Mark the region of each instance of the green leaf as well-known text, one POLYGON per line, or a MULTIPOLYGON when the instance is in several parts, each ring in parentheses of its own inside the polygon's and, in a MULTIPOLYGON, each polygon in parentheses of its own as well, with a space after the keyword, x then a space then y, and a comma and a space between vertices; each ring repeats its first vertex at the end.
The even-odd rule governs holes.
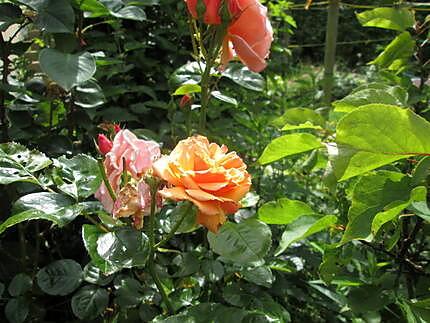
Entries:
POLYGON ((408 32, 404 32, 399 35, 391 42, 387 45, 382 53, 375 59, 369 63, 377 65, 382 68, 386 68, 390 70, 398 70, 405 65, 414 52, 415 48, 415 41, 412 37, 408 32))
POLYGON ((146 15, 143 9, 137 6, 125 6, 120 9, 116 11, 114 10, 110 10, 110 14, 115 17, 118 18, 131 20, 140 21, 145 21, 146 19, 146 15))
POLYGON ((15 297, 23 295, 32 288, 33 283, 32 278, 27 275, 28 274, 20 273, 15 276, 12 280, 8 287, 8 291, 10 295, 15 297))
POLYGON ((102 272, 100 268, 98 267, 91 261, 84 267, 83 274, 83 280, 89 283, 94 284, 101 286, 107 285, 108 284, 113 280, 114 276, 112 275, 106 275, 102 272))
POLYGON ((92 285, 90 286, 84 286, 74 294, 71 300, 71 304, 72 310, 75 315, 82 320, 92 320, 103 313, 103 312, 108 305, 109 300, 109 296, 108 292, 104 289, 92 285))
POLYGON ((91 259, 93 264, 100 269, 103 273, 108 275, 117 271, 120 270, 117 266, 112 265, 102 258, 97 252, 97 240, 104 232, 100 230, 97 226, 93 225, 85 224, 82 227, 82 238, 84 242, 84 245, 91 259))
POLYGON ((222 260, 230 261, 239 264, 257 265, 264 262, 263 258, 267 253, 271 246, 271 233, 270 229, 266 224, 254 219, 249 219, 239 223, 228 222, 222 226, 218 233, 216 234, 209 232, 208 235, 208 239, 211 249, 216 253, 220 255, 222 260))
POLYGON ((43 31, 51 33, 73 33, 74 29, 75 17, 73 9, 70 4, 69 0, 30 0, 25 3, 37 11, 37 15, 35 21, 36 25, 43 31))
MULTIPOLYGON (((107 262, 109 266, 108 271, 105 271, 106 274, 111 274, 124 268, 131 268, 137 266, 144 266, 148 256, 149 249, 147 236, 144 233, 129 227, 122 227, 113 232, 104 233, 99 236, 97 240, 97 255, 107 262)), ((99 262, 95 262, 96 266, 99 262)), ((104 270, 107 268, 102 268, 100 269, 104 270)))
POLYGON ((119 305, 121 308, 125 308, 134 307, 138 305, 143 301, 145 292, 141 283, 135 279, 128 277, 120 276, 115 279, 115 303, 119 305))
MULTIPOLYGON (((284 125, 297 126, 301 126, 312 125, 315 127, 324 126, 325 122, 324 118, 319 114, 312 109, 304 108, 289 108, 283 115, 273 120, 271 123, 272 124, 277 127, 287 127, 284 125)), ((286 128, 282 130, 287 130, 286 128)))
POLYGON ((275 279, 270 268, 265 266, 259 266, 261 267, 252 268, 248 268, 244 270, 241 271, 245 280, 246 280, 257 285, 263 286, 268 288, 271 287, 275 279))
POLYGON ((246 314, 245 310, 233 307, 229 307, 221 304, 211 303, 201 303, 201 304, 190 307, 181 313, 167 318, 157 317, 151 322, 156 323, 181 323, 188 322, 197 323, 220 322, 242 322, 242 320, 246 314))
POLYGON ((201 79, 201 70, 205 70, 205 65, 201 63, 195 62, 191 62, 182 66, 173 72, 169 80, 169 84, 170 88, 175 89, 185 84, 196 84, 200 83, 201 79))
POLYGON ((201 265, 201 269, 203 273, 208 279, 209 281, 214 282, 221 280, 225 273, 223 264, 217 260, 203 260, 202 264, 201 265))
POLYGON ((186 84, 182 85, 178 88, 176 90, 173 94, 174 95, 184 95, 194 93, 200 93, 201 91, 201 86, 197 84, 186 84))
POLYGON ((262 221, 269 224, 288 224, 294 221, 298 218, 304 215, 310 215, 315 214, 314 210, 310 206, 303 202, 295 200, 291 200, 287 198, 281 198, 281 199, 274 201, 269 202, 262 205, 258 211, 258 218, 262 221))
POLYGON ((285 157, 297 154, 316 149, 323 147, 319 139, 313 135, 306 133, 294 133, 279 137, 273 140, 264 150, 258 161, 261 165, 267 164, 285 157))
POLYGON ((238 106, 238 104, 237 100, 233 98, 223 94, 219 91, 212 91, 211 94, 213 97, 223 102, 236 106, 238 106))
POLYGON ((337 126, 336 138, 337 146, 328 145, 329 151, 336 178, 342 181, 401 159, 416 155, 430 155, 430 123, 410 110, 393 106, 381 105, 369 105, 356 109, 341 119, 337 126))
POLYGON ((13 298, 8 301, 5 307, 5 315, 7 319, 10 323, 23 323, 26 319, 29 313, 29 304, 28 300, 24 297, 19 297, 17 298, 13 298))
POLYGON ((5 289, 5 285, 2 283, 0 283, 0 297, 2 297, 5 289))
POLYGON ((199 226, 196 221, 196 217, 197 209, 193 206, 190 207, 189 202, 180 202, 174 207, 164 207, 160 213, 159 220, 162 228, 165 233, 169 233, 173 228, 178 221, 180 221, 185 212, 188 212, 175 234, 188 233, 196 230, 199 226))
POLYGON ((361 286, 353 289, 348 293, 347 299, 348 305, 354 313, 360 313, 372 311, 377 311, 381 309, 393 301, 389 294, 380 287, 376 286, 368 285, 366 286, 361 286))
POLYGON ((374 83, 368 85, 362 86, 356 89, 350 94, 344 98, 333 103, 336 112, 350 112, 356 108, 370 104, 383 104, 403 107, 407 106, 408 95, 406 91, 400 87, 396 86, 390 86, 383 84, 374 83))
POLYGON ((68 159, 63 156, 54 161, 54 165, 56 169, 54 180, 58 188, 75 199, 82 198, 86 198, 94 194, 100 186, 102 182, 102 178, 99 169, 97 160, 88 155, 80 154, 68 159))
POLYGON ((73 94, 74 104, 83 108, 87 109, 91 109, 102 106, 106 101, 105 97, 102 89, 95 79, 91 79, 73 88, 73 94))
POLYGON ((414 200, 420 199, 420 195, 423 195, 420 188, 414 189, 411 194, 410 178, 398 172, 384 171, 380 171, 373 174, 366 175, 361 178, 354 187, 351 206, 348 213, 348 222, 341 243, 345 243, 357 239, 364 239, 370 241, 380 229, 382 225, 392 220, 414 200))
POLYGON ((309 129, 318 129, 319 131, 323 127, 314 125, 308 121, 307 122, 297 125, 286 124, 281 130, 284 131, 296 130, 309 129))
POLYGON ((309 236, 324 230, 334 225, 337 221, 337 217, 333 215, 329 215, 321 217, 319 217, 308 215, 304 215, 294 222, 287 226, 287 228, 282 235, 280 243, 278 248, 275 254, 277 256, 285 251, 292 243, 306 238, 309 236))
POLYGON ((89 52, 85 52, 76 54, 63 53, 51 48, 45 48, 40 53, 39 58, 40 66, 43 72, 47 74, 51 79, 57 83, 67 91, 70 91, 74 86, 83 84, 90 79, 96 73, 96 65, 94 57, 89 52))
POLYGON ((38 285, 41 289, 41 290, 50 295, 55 295, 64 296, 69 294, 78 288, 82 280, 82 269, 79 263, 70 259, 64 259, 55 261, 39 270, 36 277, 38 285))
POLYGON ((228 68, 222 73, 222 76, 230 79, 237 84, 247 89, 260 92, 264 90, 265 84, 264 78, 260 74, 250 71, 247 67, 243 65, 238 63, 233 63, 235 64, 230 64, 228 68))
POLYGON ((410 10, 405 8, 375 8, 375 9, 362 12, 357 14, 357 17, 361 25, 365 27, 374 27, 399 31, 401 32, 413 27, 415 23, 414 13, 410 10))
POLYGON ((0 3, 0 32, 1 32, 5 31, 8 27, 15 23, 18 23, 22 17, 22 13, 21 9, 17 6, 11 3, 0 3))
POLYGON ((11 143, 0 144, 0 184, 6 185, 11 183, 20 181, 31 182, 39 185, 39 182, 35 176, 34 173, 47 167, 51 164, 51 160, 44 155, 44 154, 34 150, 32 151, 21 145, 13 142, 11 143))
POLYGON ((8 228, 22 222, 32 220, 41 219, 50 221, 59 226, 62 227, 74 220, 79 215, 83 209, 83 206, 78 204, 73 204, 72 200, 66 196, 57 193, 43 192, 26 195, 17 200, 13 208, 14 214, 2 223, 0 225, 0 235, 8 228))

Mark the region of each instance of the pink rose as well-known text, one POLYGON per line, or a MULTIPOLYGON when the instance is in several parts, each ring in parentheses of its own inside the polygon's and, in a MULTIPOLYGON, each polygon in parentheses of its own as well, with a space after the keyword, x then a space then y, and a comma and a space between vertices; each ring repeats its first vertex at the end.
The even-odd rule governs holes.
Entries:
POLYGON ((225 66, 235 55, 251 70, 255 72, 261 72, 267 65, 265 60, 269 54, 271 44, 273 40, 273 31, 269 20, 267 16, 267 9, 256 0, 229 0, 229 10, 233 18, 227 30, 227 34, 223 43, 222 64, 225 66))
MULTIPOLYGON (((117 196, 120 192, 121 176, 123 172, 124 165, 128 174, 137 182, 141 181, 144 174, 151 168, 154 161, 160 157, 160 148, 156 142, 138 139, 133 133, 128 130, 120 130, 116 135, 113 141, 112 149, 106 154, 104 164, 107 176, 110 184, 117 196)), ((94 196, 103 204, 103 206, 109 213, 113 213, 114 209, 114 202, 103 182, 94 196)), ((138 198, 142 212, 148 207, 141 201, 148 201, 149 190, 144 186, 138 185, 137 191, 141 194, 138 198)), ((121 203, 118 201, 117 207, 121 208, 121 203)))
POLYGON ((209 24, 220 24, 221 22, 221 18, 219 14, 220 7, 221 3, 221 0, 185 0, 186 3, 189 11, 193 17, 193 18, 198 19, 198 14, 197 9, 198 3, 199 1, 203 1, 203 3, 206 9, 204 15, 203 19, 204 23, 209 24))

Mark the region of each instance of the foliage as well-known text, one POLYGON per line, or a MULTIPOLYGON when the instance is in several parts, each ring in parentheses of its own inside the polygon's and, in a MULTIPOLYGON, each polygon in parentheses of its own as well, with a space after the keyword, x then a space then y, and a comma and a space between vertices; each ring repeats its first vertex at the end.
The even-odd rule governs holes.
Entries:
MULTIPOLYGON (((328 114, 321 108, 321 69, 318 65, 292 64, 308 54, 287 49, 290 39, 317 42, 326 17, 310 2, 310 12, 296 12, 293 1, 267 1, 276 36, 267 70, 259 75, 236 61, 224 69, 215 69, 196 51, 190 37, 190 24, 183 1, 61 0, 1 1, 0 6, 0 80, 0 197, 2 205, 0 224, 2 262, 0 268, 0 322, 56 321, 60 312, 64 321, 103 322, 347 322, 425 322, 430 320, 429 219, 430 124, 429 45, 430 19, 406 6, 392 6, 392 1, 380 1, 380 6, 341 13, 355 34, 387 39, 377 54, 374 46, 341 48, 338 55, 350 65, 338 65, 333 107, 328 114), (252 177, 252 189, 241 202, 243 206, 214 234, 196 224, 196 209, 187 202, 170 203, 157 210, 155 217, 144 217, 144 230, 134 230, 127 219, 114 219, 93 196, 104 180, 94 139, 101 131, 112 137, 112 122, 132 130, 140 138, 160 143, 165 153, 198 128, 203 100, 208 104, 205 136, 236 151, 243 158, 252 177), (360 52, 369 64, 350 71, 351 51, 360 52), (190 104, 180 108, 179 101, 181 96, 190 95, 190 104)), ((349 40, 349 29, 340 29, 340 41, 349 40)))

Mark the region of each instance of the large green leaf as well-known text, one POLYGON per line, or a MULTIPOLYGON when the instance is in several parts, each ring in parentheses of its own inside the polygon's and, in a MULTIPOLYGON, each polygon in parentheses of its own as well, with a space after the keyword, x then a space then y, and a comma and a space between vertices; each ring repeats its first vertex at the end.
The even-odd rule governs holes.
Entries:
POLYGON ((293 130, 293 126, 297 129, 302 129, 311 128, 318 129, 324 126, 325 121, 323 117, 312 109, 304 108, 289 108, 283 115, 275 119, 271 123, 278 127, 283 127, 283 130, 293 130))
POLYGON ((328 215, 321 217, 314 216, 310 215, 304 215, 299 218, 295 221, 287 226, 287 228, 282 235, 281 240, 279 246, 276 251, 275 255, 278 255, 284 252, 288 247, 288 246, 294 242, 304 239, 309 236, 324 230, 334 225, 337 221, 337 217, 333 215, 328 215))
POLYGON ((66 90, 69 91, 74 86, 82 84, 90 79, 94 74, 96 70, 96 65, 94 57, 88 52, 86 52, 75 54, 64 53, 51 48, 45 48, 40 52, 39 59, 41 69, 53 80, 66 90))
POLYGON ((44 31, 52 33, 73 33, 74 29, 75 17, 73 9, 70 4, 70 1, 66 0, 32 0, 28 1, 25 1, 25 3, 37 11, 37 15, 35 21, 36 24, 44 31))
POLYGON ((387 7, 383 8, 376 8, 372 10, 365 11, 357 14, 357 17, 361 25, 367 27, 375 27, 379 28, 395 30, 400 31, 404 31, 408 29, 413 27, 415 23, 414 13, 410 10, 405 8, 390 8, 387 7))
POLYGON ((191 62, 182 66, 174 71, 171 75, 169 81, 169 85, 171 89, 176 89, 184 84, 196 84, 200 83, 201 77, 201 71, 205 69, 205 65, 202 63, 195 62, 191 62))
POLYGON ((31 277, 26 274, 22 273, 15 275, 8 287, 8 291, 10 295, 15 297, 23 295, 32 288, 33 284, 33 281, 31 277))
POLYGON ((222 77, 223 76, 230 79, 237 84, 245 88, 255 91, 263 91, 265 86, 265 82, 263 77, 259 74, 251 71, 245 66, 238 63, 234 63, 229 65, 229 67, 222 73, 222 77))
POLYGON ((138 305, 143 302, 145 292, 141 283, 138 281, 136 279, 124 276, 119 276, 114 280, 115 292, 115 303, 119 305, 122 308, 126 308, 133 307, 138 305))
POLYGON ((148 237, 142 232, 129 227, 116 228, 114 232, 105 233, 101 231, 94 226, 90 225, 84 225, 82 229, 82 235, 85 246, 94 264, 101 269, 104 274, 112 274, 124 268, 130 268, 136 266, 144 266, 148 256, 148 237))
POLYGON ((11 25, 18 22, 22 17, 22 13, 21 9, 17 6, 11 3, 0 3, 0 32, 4 31, 11 25))
POLYGON ((8 218, 7 220, 0 224, 0 235, 8 228, 22 222, 32 220, 41 219, 50 221, 59 226, 62 227, 74 220, 83 210, 85 206, 78 204, 74 204, 73 200, 66 196, 58 193, 44 192, 27 194, 16 201, 13 207, 13 215, 8 218))
POLYGON ((100 230, 97 226, 93 225, 85 224, 82 227, 82 238, 86 249, 92 261, 92 263, 104 273, 113 273, 118 270, 117 266, 113 266, 101 257, 97 252, 97 240, 104 232, 100 230))
POLYGON ((73 94, 74 104, 83 108, 88 109, 92 109, 98 107, 102 105, 106 102, 105 96, 102 89, 95 79, 91 79, 79 85, 74 88, 72 94, 73 94))
POLYGON ((67 194, 76 199, 81 198, 86 198, 94 194, 101 184, 102 180, 97 160, 87 155, 79 154, 70 159, 68 159, 63 156, 54 161, 54 165, 56 169, 54 180, 56 183, 57 187, 67 194))
POLYGON ((393 106, 381 105, 369 105, 357 109, 345 116, 337 125, 336 139, 337 147, 329 145, 329 149, 336 178, 340 180, 344 180, 361 174, 401 159, 416 155, 430 155, 430 123, 410 110, 393 106))
POLYGON ((240 264, 246 264, 250 265, 255 264, 260 264, 264 262, 264 257, 270 248, 271 246, 271 229, 264 223, 254 219, 249 219, 239 223, 228 222, 222 226, 218 233, 216 234, 209 232, 208 235, 208 239, 211 249, 222 257, 221 259, 240 264))
POLYGON ((0 184, 8 184, 19 181, 31 182, 36 184, 40 184, 34 173, 45 168, 51 164, 51 160, 44 155, 44 154, 34 150, 30 150, 19 144, 11 142, 13 143, 0 144, 0 184))
POLYGON ((221 304, 209 303, 203 303, 193 306, 187 309, 179 314, 166 318, 158 317, 151 322, 156 323, 180 323, 189 322, 196 323, 219 322, 241 322, 247 313, 245 310, 233 307, 229 307, 221 304))
POLYGON ((142 21, 146 20, 146 15, 142 8, 135 6, 131 5, 127 5, 121 0, 75 0, 76 6, 87 13, 84 15, 87 17, 93 18, 111 16, 118 18, 134 20, 138 21, 142 21))
POLYGON ((267 164, 275 161, 285 157, 309 151, 323 147, 323 146, 318 138, 311 134, 305 133, 294 133, 279 137, 273 140, 264 150, 258 161, 261 164, 267 164))
POLYGON ((93 285, 89 286, 85 286, 76 292, 73 296, 71 300, 71 305, 73 313, 79 318, 86 321, 95 319, 98 316, 103 313, 103 312, 108 305, 109 299, 109 295, 106 290, 93 285))
POLYGON ((37 274, 37 282, 42 291, 50 295, 55 295, 64 296, 69 294, 78 288, 82 280, 82 269, 79 263, 70 259, 61 259, 53 262, 39 270, 37 274))
POLYGON ((23 323, 26 319, 29 313, 30 308, 29 307, 29 302, 27 298, 23 296, 16 298, 11 298, 7 303, 4 310, 5 311, 5 315, 7 319, 10 323, 23 323))
POLYGON ((304 215, 311 215, 315 213, 310 206, 303 202, 295 200, 291 200, 287 198, 282 198, 276 201, 272 201, 262 205, 258 211, 258 218, 262 221, 269 224, 288 224, 292 222, 298 218, 304 215))
POLYGON ((391 42, 386 46, 384 50, 377 58, 373 60, 370 64, 375 64, 382 68, 386 68, 390 70, 400 70, 407 62, 414 52, 415 48, 415 41, 409 33, 410 32, 404 32, 399 35, 391 42))
POLYGON ((408 93, 399 86, 390 86, 383 84, 373 83, 371 84, 362 86, 356 89, 350 94, 344 98, 333 103, 336 112, 350 112, 358 107, 370 104, 382 104, 393 105, 403 107, 407 107, 408 93))
POLYGON ((366 175, 361 178, 354 187, 351 206, 348 213, 348 222, 341 243, 345 243, 354 240, 359 239, 372 240, 383 224, 392 220, 414 200, 425 198, 426 193, 424 189, 424 195, 420 188, 415 189, 411 196, 410 178, 398 172, 386 171, 380 171, 373 174, 366 175))

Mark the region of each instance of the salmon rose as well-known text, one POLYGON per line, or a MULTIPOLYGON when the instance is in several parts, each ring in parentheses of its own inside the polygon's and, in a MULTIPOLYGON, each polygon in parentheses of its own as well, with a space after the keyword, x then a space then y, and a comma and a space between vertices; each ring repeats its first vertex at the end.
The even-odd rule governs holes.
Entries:
POLYGON ((221 4, 221 0, 185 0, 187 7, 193 18, 198 19, 198 14, 197 9, 198 3, 199 1, 203 1, 202 3, 205 7, 205 11, 203 19, 204 23, 209 24, 220 24, 221 22, 221 18, 219 14, 219 12, 221 4))
POLYGON ((199 210, 197 217, 197 222, 215 233, 226 220, 226 215, 234 213, 241 207, 239 202, 250 189, 251 181, 250 176, 246 170, 246 166, 240 157, 234 152, 229 152, 226 146, 220 146, 214 143, 210 143, 206 137, 200 136, 193 136, 179 142, 170 155, 162 157, 153 164, 155 174, 167 181, 169 185, 159 192, 163 197, 177 201, 182 200, 188 200, 195 204, 199 210))
POLYGON ((267 65, 265 60, 268 56, 273 38, 273 31, 269 20, 267 16, 267 9, 256 0, 229 0, 229 10, 232 17, 232 21, 228 27, 226 37, 224 38, 221 61, 224 66, 236 55, 249 69, 255 72, 261 72, 267 65))

